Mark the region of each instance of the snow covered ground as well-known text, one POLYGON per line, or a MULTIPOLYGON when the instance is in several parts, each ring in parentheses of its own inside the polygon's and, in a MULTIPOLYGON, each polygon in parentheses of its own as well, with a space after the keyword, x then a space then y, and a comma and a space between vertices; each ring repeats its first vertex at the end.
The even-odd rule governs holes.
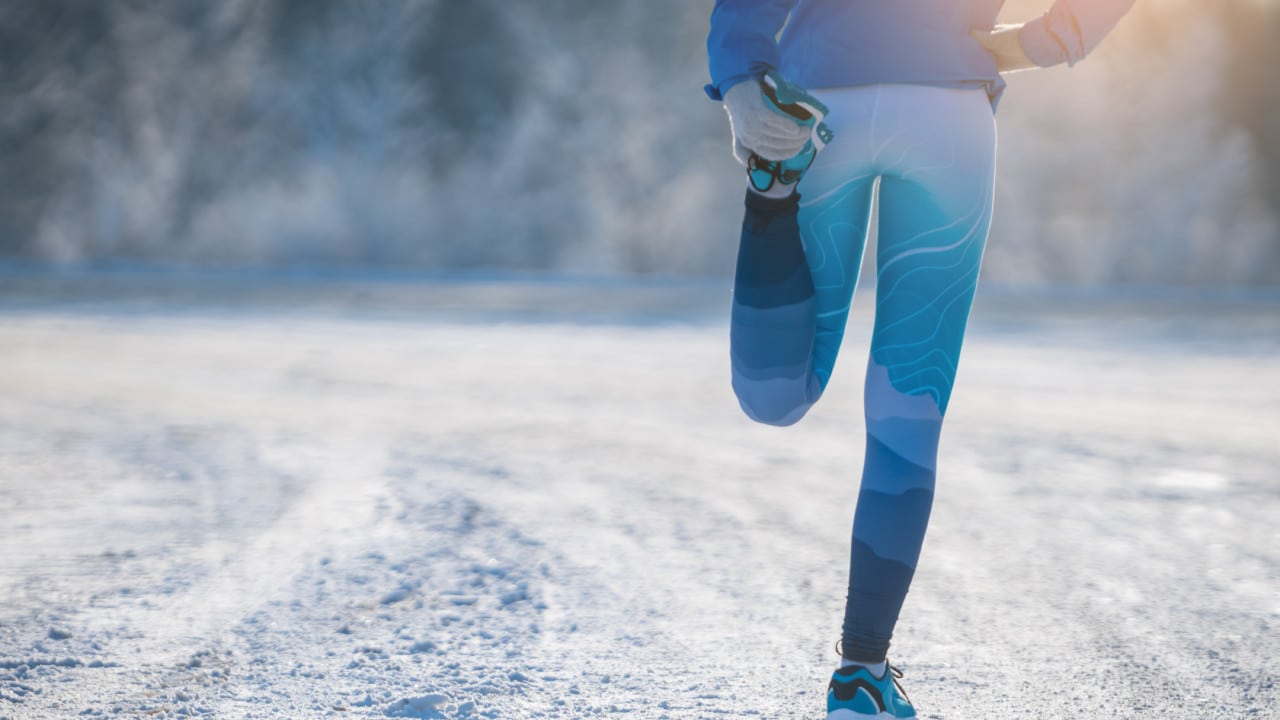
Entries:
MULTIPOLYGON (((603 283, 8 273, 0 286, 0 717, 443 718, 718 717, 819 718, 843 605, 849 533, 863 443, 859 400, 871 309, 862 298, 830 393, 805 421, 787 430, 753 425, 740 414, 727 384, 726 283, 613 286, 603 283)), ((1022 299, 987 293, 976 310, 943 440, 937 501, 919 572, 891 654, 924 718, 1280 718, 1280 301, 1175 297, 1022 299)))

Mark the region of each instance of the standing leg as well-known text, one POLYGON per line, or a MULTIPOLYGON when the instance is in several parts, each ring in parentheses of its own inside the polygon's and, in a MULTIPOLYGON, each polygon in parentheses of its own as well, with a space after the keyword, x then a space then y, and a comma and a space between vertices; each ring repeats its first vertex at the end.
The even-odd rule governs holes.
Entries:
POLYGON ((994 173, 994 124, 981 93, 932 88, 911 90, 885 114, 886 125, 903 128, 901 146, 881 180, 876 317, 865 389, 866 453, 854 524, 848 600, 842 640, 844 658, 869 663, 882 662, 916 567, 932 505, 938 441, 955 376, 966 323, 976 286, 990 219, 994 173), (949 118, 946 132, 926 127, 913 134, 911 125, 936 116, 949 118), (938 95, 939 108, 918 106, 932 95, 938 95))

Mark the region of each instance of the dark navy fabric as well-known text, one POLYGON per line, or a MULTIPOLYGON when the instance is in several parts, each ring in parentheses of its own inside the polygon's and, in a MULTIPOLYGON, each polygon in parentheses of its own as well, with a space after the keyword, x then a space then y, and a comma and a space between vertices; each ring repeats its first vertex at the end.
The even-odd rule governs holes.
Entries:
POLYGON ((796 223, 799 195, 795 194, 783 199, 773 199, 748 191, 744 202, 745 208, 737 271, 740 282, 740 291, 736 298, 739 303, 754 307, 765 308, 801 302, 813 296, 813 289, 796 223))

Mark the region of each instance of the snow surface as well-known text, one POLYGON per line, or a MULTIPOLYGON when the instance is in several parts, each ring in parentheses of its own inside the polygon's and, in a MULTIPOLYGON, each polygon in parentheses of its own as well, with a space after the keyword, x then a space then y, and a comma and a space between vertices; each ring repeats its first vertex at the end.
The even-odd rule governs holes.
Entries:
MULTIPOLYGON (((862 298, 830 393, 805 421, 787 430, 753 425, 740 414, 728 386, 724 284, 287 279, 235 276, 9 274, 0 279, 0 718, 245 717, 576 718, 615 713, 638 718, 819 718, 842 612, 850 525, 863 443, 859 395, 871 310, 862 298)), ((921 566, 891 654, 924 718, 1278 718, 1280 637, 1280 302, 1168 296, 1028 299, 985 293, 975 314, 943 442, 937 500, 921 566)))

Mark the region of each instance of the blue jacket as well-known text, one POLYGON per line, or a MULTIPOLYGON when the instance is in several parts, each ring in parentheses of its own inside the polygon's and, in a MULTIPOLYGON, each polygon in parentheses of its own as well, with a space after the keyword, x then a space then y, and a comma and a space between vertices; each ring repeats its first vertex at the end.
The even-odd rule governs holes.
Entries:
MULTIPOLYGON (((985 86, 994 103, 1004 87, 993 57, 968 34, 971 28, 991 29, 1004 0, 716 0, 707 41, 711 82, 706 88, 708 96, 719 101, 730 86, 746 79, 759 77, 771 67, 803 87, 822 88, 881 83, 915 83, 954 86, 985 86)), ((1048 12, 1025 25, 1019 38, 1029 58, 1038 65, 1073 64, 1090 52, 1132 6, 1134 0, 1056 0, 1048 12)))

